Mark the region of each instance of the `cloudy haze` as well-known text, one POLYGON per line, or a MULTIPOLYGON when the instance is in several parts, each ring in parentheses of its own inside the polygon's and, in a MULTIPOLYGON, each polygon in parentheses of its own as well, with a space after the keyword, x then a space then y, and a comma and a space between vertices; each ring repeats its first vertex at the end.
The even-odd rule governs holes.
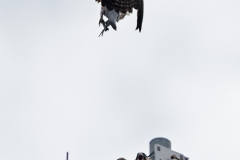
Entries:
POLYGON ((99 38, 99 33, 103 30, 98 25, 100 9, 100 5, 91 0, 86 1, 80 0, 0 0, 0 128, 0 160, 65 160, 66 152, 69 151, 69 160, 94 160, 115 160, 120 157, 124 157, 129 160, 133 160, 138 152, 149 154, 149 140, 158 137, 165 137, 171 141, 173 150, 183 154, 193 160, 207 159, 214 160, 237 159, 240 146, 239 108, 240 104, 240 20, 240 0, 203 0, 199 1, 185 0, 145 0, 145 8, 142 32, 135 31, 136 23, 136 11, 117 24, 117 32, 112 29, 99 38))

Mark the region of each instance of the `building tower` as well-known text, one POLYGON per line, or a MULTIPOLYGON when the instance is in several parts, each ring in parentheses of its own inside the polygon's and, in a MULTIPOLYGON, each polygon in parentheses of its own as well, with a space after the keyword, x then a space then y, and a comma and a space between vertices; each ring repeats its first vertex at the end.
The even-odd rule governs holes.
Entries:
POLYGON ((150 153, 149 158, 150 156, 151 160, 183 160, 188 160, 189 158, 184 156, 183 154, 176 152, 171 150, 171 143, 168 139, 164 138, 155 138, 150 141, 150 153))

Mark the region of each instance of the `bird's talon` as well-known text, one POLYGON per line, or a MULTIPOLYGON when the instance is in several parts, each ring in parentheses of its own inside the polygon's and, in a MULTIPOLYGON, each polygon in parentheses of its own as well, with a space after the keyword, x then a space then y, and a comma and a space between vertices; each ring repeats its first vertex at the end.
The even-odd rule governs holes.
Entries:
POLYGON ((98 37, 103 36, 104 30, 102 30, 102 31, 99 35, 98 37))
POLYGON ((109 30, 109 28, 104 28, 101 33, 100 33, 98 37, 103 36, 103 33, 109 30))

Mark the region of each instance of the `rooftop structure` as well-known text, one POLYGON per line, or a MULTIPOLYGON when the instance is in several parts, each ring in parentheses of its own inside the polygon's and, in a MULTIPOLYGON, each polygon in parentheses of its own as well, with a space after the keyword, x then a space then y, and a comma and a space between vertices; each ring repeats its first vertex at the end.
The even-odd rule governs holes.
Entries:
POLYGON ((174 159, 179 160, 188 160, 189 158, 180 153, 176 152, 171 150, 171 143, 168 139, 164 138, 155 138, 150 141, 150 153, 149 158, 150 156, 151 160, 170 160, 174 159))

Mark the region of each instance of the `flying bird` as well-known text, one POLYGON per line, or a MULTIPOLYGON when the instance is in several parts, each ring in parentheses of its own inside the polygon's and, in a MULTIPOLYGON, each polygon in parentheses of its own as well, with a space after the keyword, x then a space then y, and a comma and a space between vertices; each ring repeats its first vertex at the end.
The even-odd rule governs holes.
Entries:
POLYGON ((96 0, 94 1, 101 2, 101 7, 100 16, 99 25, 102 24, 104 28, 100 34, 99 36, 102 35, 104 35, 102 34, 110 29, 107 27, 111 26, 115 31, 117 29, 116 22, 117 22, 122 19, 127 15, 133 11, 133 8, 137 10, 137 25, 136 30, 139 30, 140 33, 142 28, 143 15, 144 9, 144 5, 143 0, 96 0), (104 22, 103 15, 107 17, 108 19, 105 23, 105 20, 104 22))

